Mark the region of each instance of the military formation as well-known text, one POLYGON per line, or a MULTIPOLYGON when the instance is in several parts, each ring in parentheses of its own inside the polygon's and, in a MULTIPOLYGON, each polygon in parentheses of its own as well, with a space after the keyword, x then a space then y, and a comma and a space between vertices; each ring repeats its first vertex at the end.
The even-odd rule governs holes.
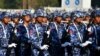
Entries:
POLYGON ((66 11, 56 10, 52 12, 49 12, 49 13, 43 9, 38 9, 33 13, 32 14, 30 10, 23 10, 19 13, 15 12, 0 11, 0 56, 100 56, 100 10, 82 11, 77 10, 69 12, 66 11))

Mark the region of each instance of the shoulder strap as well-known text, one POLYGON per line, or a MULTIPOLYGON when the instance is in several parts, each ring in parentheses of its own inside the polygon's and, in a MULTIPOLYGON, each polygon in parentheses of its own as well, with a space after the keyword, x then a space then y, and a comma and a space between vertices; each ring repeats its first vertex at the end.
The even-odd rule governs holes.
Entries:
POLYGON ((79 38, 82 43, 82 38, 80 33, 76 25, 74 24, 76 23, 73 23, 77 31, 78 38, 79 38))
POLYGON ((54 24, 56 28, 57 34, 58 32, 58 28, 56 23, 54 21, 54 24))
POLYGON ((39 33, 37 25, 35 23, 36 33, 37 31, 37 35, 39 38, 39 33))

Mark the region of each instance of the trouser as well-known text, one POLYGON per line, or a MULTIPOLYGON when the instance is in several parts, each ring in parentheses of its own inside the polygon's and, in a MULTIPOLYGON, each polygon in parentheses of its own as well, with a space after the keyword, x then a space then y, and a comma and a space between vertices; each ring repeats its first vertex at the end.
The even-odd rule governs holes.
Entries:
POLYGON ((65 49, 60 46, 51 46, 49 52, 51 56, 64 56, 65 55, 64 50, 65 49))
POLYGON ((86 47, 72 47, 72 56, 90 56, 90 49, 86 47))
POLYGON ((18 43, 17 46, 15 49, 15 56, 20 56, 20 45, 18 43))
POLYGON ((93 47, 91 48, 90 49, 90 56, 100 56, 100 50, 98 50, 94 47, 93 47))
POLYGON ((27 44, 25 44, 21 43, 20 49, 19 53, 20 51, 20 56, 31 56, 31 45, 27 44))
POLYGON ((40 50, 33 48, 32 49, 32 56, 50 56, 50 55, 48 51, 49 50, 40 50))
POLYGON ((96 54, 95 56, 100 56, 100 50, 98 50, 97 49, 96 54))
POLYGON ((15 52, 14 48, 0 48, 0 56, 15 56, 15 52))
POLYGON ((80 53, 81 49, 77 47, 72 47, 72 55, 75 56, 80 56, 80 53))
POLYGON ((67 46, 65 49, 65 56, 72 56, 72 47, 71 46, 67 46))
POLYGON ((2 48, 2 50, 0 47, 0 56, 6 56, 7 50, 7 49, 2 48))
POLYGON ((6 56, 15 56, 15 48, 7 48, 6 56))

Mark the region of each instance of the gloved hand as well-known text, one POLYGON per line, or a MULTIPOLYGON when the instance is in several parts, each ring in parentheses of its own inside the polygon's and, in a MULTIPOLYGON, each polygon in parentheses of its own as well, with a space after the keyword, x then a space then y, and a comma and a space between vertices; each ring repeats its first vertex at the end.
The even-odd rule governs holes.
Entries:
POLYGON ((14 47, 10 44, 9 43, 8 48, 14 47))
POLYGON ((92 28, 90 26, 87 30, 89 31, 87 32, 91 32, 92 30, 92 28))
POLYGON ((49 29, 46 33, 49 35, 50 34, 50 30, 49 29))
POLYGON ((16 43, 12 43, 12 46, 15 47, 18 45, 16 43))
POLYGON ((42 50, 47 50, 49 46, 48 45, 44 45, 39 48, 42 50))
POLYGON ((80 46, 85 47, 89 45, 89 44, 93 44, 92 43, 91 41, 87 41, 84 43, 80 44, 80 46))
POLYGON ((66 42, 60 46, 63 46, 61 47, 71 46, 71 43, 67 42, 66 42))
POLYGON ((17 45, 16 43, 13 43, 8 45, 9 48, 14 47, 18 46, 17 45))

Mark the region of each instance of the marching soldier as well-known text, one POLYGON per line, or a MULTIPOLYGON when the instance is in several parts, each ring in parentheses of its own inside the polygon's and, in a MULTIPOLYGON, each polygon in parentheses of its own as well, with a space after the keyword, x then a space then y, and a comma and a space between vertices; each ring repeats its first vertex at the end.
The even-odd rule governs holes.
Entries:
POLYGON ((17 36, 19 40, 20 44, 20 56, 31 56, 31 46, 29 38, 30 40, 30 29, 31 31, 30 20, 31 20, 30 13, 28 10, 24 10, 26 11, 23 11, 22 15, 23 23, 18 26, 17 29, 17 36))
POLYGON ((13 28, 11 24, 9 24, 9 21, 10 17, 8 12, 2 12, 1 16, 2 16, 1 22, 0 25, 0 30, 1 28, 0 33, 1 31, 0 36, 1 34, 0 39, 0 56, 10 56, 11 52, 11 48, 14 47, 16 47, 16 45, 17 44, 13 43, 13 38, 12 40, 13 36, 12 34, 13 32, 13 28))
POLYGON ((88 26, 90 25, 92 20, 91 19, 91 13, 89 12, 84 12, 83 15, 84 13, 84 17, 83 22, 86 27, 90 27, 88 26))
POLYGON ((20 56, 19 52, 20 54, 19 49, 20 51, 20 42, 17 36, 17 29, 20 24, 19 22, 20 18, 20 14, 16 13, 15 12, 12 16, 12 22, 13 20, 12 26, 13 24, 13 31, 14 29, 13 34, 14 41, 17 45, 15 49, 14 48, 15 52, 15 56, 20 56))
MULTIPOLYGON (((70 36, 70 40, 72 48, 72 55, 75 56, 81 56, 85 55, 84 52, 85 54, 84 49, 84 48, 90 44, 91 44, 91 40, 90 42, 87 37, 85 35, 87 31, 85 26, 82 22, 83 17, 82 12, 78 11, 76 11, 75 13, 74 11, 73 18, 73 22, 69 27, 69 31, 68 29, 70 36)), ((87 56, 87 55, 86 54, 86 56, 87 56)))
POLYGON ((63 20, 62 22, 64 25, 64 27, 66 31, 66 36, 67 34, 66 38, 62 38, 64 39, 63 42, 62 46, 65 47, 65 56, 67 55, 68 56, 72 56, 72 54, 71 49, 72 49, 70 45, 71 45, 69 36, 68 31, 69 26, 71 23, 71 13, 67 12, 66 11, 63 15, 64 22, 63 20))
POLYGON ((45 44, 46 40, 45 41, 46 37, 45 34, 44 36, 45 32, 43 25, 43 17, 44 19, 43 15, 44 17, 42 9, 37 9, 39 10, 35 10, 37 11, 35 12, 37 16, 35 20, 37 21, 33 24, 32 25, 32 29, 30 37, 31 36, 30 40, 31 38, 32 48, 32 56, 48 56, 48 52, 47 52, 49 45, 48 46, 46 42, 45 44))
MULTIPOLYGON (((44 38, 43 42, 48 45, 50 45, 50 40, 49 35, 50 37, 50 31, 49 27, 50 19, 49 21, 50 17, 47 16, 49 16, 45 11, 44 13, 43 22, 42 22, 45 33, 44 34, 44 38)), ((49 47, 47 51, 44 51, 50 56, 49 49, 49 47)))
POLYGON ((97 11, 94 11, 92 15, 93 16, 92 20, 93 18, 93 21, 91 25, 88 29, 89 33, 89 37, 92 38, 92 43, 93 41, 92 46, 90 49, 91 52, 89 53, 91 53, 90 56, 99 56, 100 54, 100 10, 95 10, 97 11))
POLYGON ((64 56, 64 48, 62 46, 63 41, 62 40, 66 35, 66 31, 62 23, 61 22, 62 18, 62 14, 58 11, 55 11, 54 14, 54 22, 51 22, 49 26, 50 28, 50 38, 49 36, 50 40, 50 55, 53 56, 64 56))
MULTIPOLYGON (((87 32, 86 32, 85 36, 90 39, 88 35, 89 34, 88 30, 88 26, 89 28, 92 23, 92 21, 91 17, 92 19, 91 14, 90 12, 85 12, 87 11, 83 12, 84 18, 82 22, 86 27, 87 32)), ((86 51, 85 55, 86 54, 89 56, 90 54, 90 45, 91 47, 90 43, 86 48, 85 46, 85 53, 86 51)))

